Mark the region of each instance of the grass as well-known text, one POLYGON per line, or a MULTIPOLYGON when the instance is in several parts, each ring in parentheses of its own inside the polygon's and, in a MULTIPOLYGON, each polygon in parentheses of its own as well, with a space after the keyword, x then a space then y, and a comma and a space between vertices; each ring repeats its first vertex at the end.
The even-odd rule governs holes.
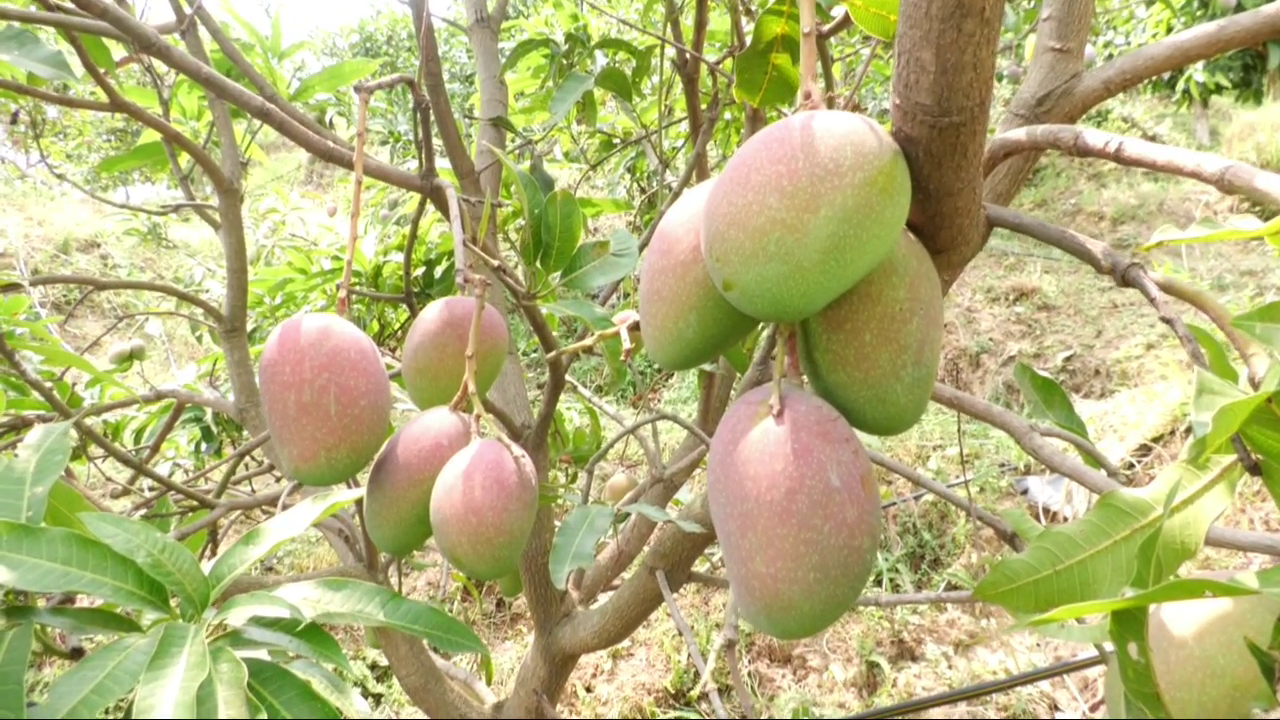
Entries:
MULTIPOLYGON (((1191 373, 1183 352, 1143 299, 1051 248, 999 231, 949 295, 942 381, 1015 409, 1023 406, 1011 369, 1021 361, 1055 377, 1070 392, 1100 447, 1147 479, 1176 453, 1184 439, 1191 373)), ((1012 619, 1001 610, 975 605, 859 609, 816 638, 784 643, 743 630, 743 667, 759 713, 769 717, 831 717, 1000 677, 1078 654, 1083 647, 1007 630, 1012 619)), ((30 183, 6 183, 0 267, 28 273, 75 272, 161 279, 218 289, 218 249, 208 230, 190 221, 144 222, 102 210, 83 198, 30 183)), ((1201 217, 1250 209, 1198 184, 1084 160, 1047 155, 1018 201, 1018 208, 1125 249, 1133 249, 1164 223, 1184 226, 1201 217)), ((668 613, 660 608, 626 643, 582 660, 568 687, 562 714, 573 717, 702 717, 710 714, 705 697, 691 695, 699 679, 668 613)), ((877 568, 867 591, 918 592, 969 587, 1003 551, 996 538, 935 497, 890 508, 877 568)), ((974 498, 988 508, 1019 507, 1008 468, 1037 473, 1038 467, 1000 432, 935 406, 910 433, 868 443, 944 481, 968 474, 974 498)), ((1157 251, 1151 259, 1158 270, 1190 278, 1212 290, 1235 312, 1273 297, 1280 268, 1273 253, 1255 243, 1157 251)), ((298 154, 281 152, 256 171, 249 202, 259 208, 294 209, 304 233, 338 243, 345 230, 347 192, 324 176, 305 183, 307 169, 298 154), (340 208, 333 221, 323 211, 330 201, 340 208)), ((921 717, 1050 717, 1057 713, 1099 717, 1100 669, 929 712, 921 717)), ((498 682, 509 680, 530 642, 528 614, 522 599, 506 604, 492 587, 478 599, 454 586, 443 595, 447 608, 473 624, 493 649, 498 682)), ((155 349, 135 379, 159 384, 192 375, 207 348, 191 340, 180 317, 130 319, 88 354, 102 363, 111 341, 141 333, 155 349)), ((1211 115, 1219 150, 1280 170, 1280 106, 1245 111, 1215 102, 1211 115)), ((70 290, 36 295, 45 313, 76 313, 60 330, 69 344, 83 348, 122 315, 152 307, 150 298, 100 292, 78 305, 70 290)), ((1090 116, 1089 124, 1178 144, 1191 144, 1190 116, 1127 101, 1114 101, 1090 116)), ((380 717, 417 717, 380 656, 357 632, 340 635, 359 667, 359 683, 380 717)), ((681 610, 706 651, 720 629, 725 593, 690 584, 677 595, 681 610)), ((1280 522, 1266 493, 1247 482, 1222 523, 1243 528, 1276 530, 1280 522)), ((283 550, 273 561, 277 571, 305 571, 334 562, 332 553, 314 533, 283 550)), ((408 575, 404 591, 416 597, 441 597, 436 553, 426 550, 418 556, 430 569, 408 575)), ((659 390, 662 406, 687 414, 697 402, 693 377, 685 373, 659 390)), ((1197 567, 1239 567, 1239 555, 1207 549, 1197 567)), ((879 474, 885 497, 905 497, 914 490, 904 480, 879 474)), ((735 704, 722 665, 715 676, 730 707, 735 704)), ((665 442, 677 442, 679 431, 663 429, 665 442)), ((1175 306, 1188 321, 1204 321, 1175 306)), ((602 484, 613 466, 597 474, 602 484)))

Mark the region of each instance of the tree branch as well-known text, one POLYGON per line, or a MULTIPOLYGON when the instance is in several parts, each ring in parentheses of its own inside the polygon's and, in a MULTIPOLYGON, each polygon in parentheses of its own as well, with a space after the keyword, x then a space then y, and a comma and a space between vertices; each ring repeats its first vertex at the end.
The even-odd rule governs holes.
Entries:
POLYGON ((222 312, 207 301, 189 292, 177 287, 153 281, 101 278, 89 276, 55 274, 31 277, 19 282, 12 282, 0 285, 0 295, 24 290, 28 288, 59 285, 77 285, 91 288, 95 291, 128 290, 138 290, 164 294, 196 307, 206 313, 215 324, 221 324, 223 320, 222 312))

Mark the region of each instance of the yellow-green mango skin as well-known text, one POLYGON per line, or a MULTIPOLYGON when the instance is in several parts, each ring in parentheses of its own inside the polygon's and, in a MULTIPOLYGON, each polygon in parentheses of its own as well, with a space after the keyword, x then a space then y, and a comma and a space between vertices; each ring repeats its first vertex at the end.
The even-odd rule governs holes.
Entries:
POLYGON ((394 433, 376 457, 369 474, 363 508, 366 529, 375 546, 382 552, 402 558, 419 549, 431 536, 430 499, 437 476, 447 461, 471 442, 470 424, 465 416, 445 406, 435 406, 419 414, 394 433))
POLYGON ((864 115, 838 110, 802 111, 769 125, 752 136, 729 159, 707 198, 703 218, 702 250, 712 283, 735 308, 761 322, 796 323, 817 313, 871 272, 892 250, 907 219, 912 193, 910 174, 902 151, 884 127, 864 115))
MULTIPOLYGON (((410 398, 419 409, 449 404, 461 388, 465 375, 465 355, 477 302, 470 296, 455 295, 437 298, 422 309, 411 325, 406 337, 402 354, 401 375, 410 398)), ((478 392, 483 395, 492 387, 503 369, 509 347, 509 332, 504 315, 490 303, 486 303, 482 315, 476 355, 476 382, 478 392)))
POLYGON ((782 641, 811 637, 827 629, 854 605, 873 572, 881 531, 881 503, 869 457, 856 434, 833 407, 797 384, 783 383, 782 414, 775 418, 770 412, 771 383, 746 392, 727 409, 712 439, 707 460, 708 508, 722 553, 730 586, 742 618, 759 631, 782 641))
POLYGON ((639 274, 638 301, 641 335, 646 352, 654 363, 668 371, 688 370, 713 361, 743 339, 758 325, 757 321, 734 308, 713 285, 704 263, 701 244, 702 214, 706 199, 714 183, 713 179, 686 189, 659 221, 646 252, 639 274))
POLYGON ((799 324, 798 345, 801 365, 815 393, 837 408, 854 428, 873 435, 890 436, 906 432, 920 420, 927 408, 941 358, 943 330, 943 297, 941 285, 927 249, 909 232, 901 229, 895 250, 872 273, 817 314, 799 324))

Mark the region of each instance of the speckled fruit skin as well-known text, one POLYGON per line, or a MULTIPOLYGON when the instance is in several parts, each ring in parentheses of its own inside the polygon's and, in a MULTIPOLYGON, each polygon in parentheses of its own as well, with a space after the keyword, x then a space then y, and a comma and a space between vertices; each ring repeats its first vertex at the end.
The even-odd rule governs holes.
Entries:
MULTIPOLYGON (((1248 637, 1265 649, 1270 639, 1273 625, 1280 614, 1280 599, 1266 594, 1239 597, 1207 598, 1151 605, 1148 617, 1148 643, 1157 689, 1171 718, 1223 718, 1250 717, 1252 708, 1272 709, 1276 702, 1244 639, 1248 637)), ((1120 699, 1119 668, 1109 668, 1106 678, 1106 692, 1109 706, 1120 699)), ((1230 571, 1213 571, 1196 574, 1200 578, 1226 580, 1237 573, 1230 571)))
POLYGON ((715 182, 714 178, 685 190, 658 223, 639 272, 638 303, 641 334, 646 351, 653 362, 668 371, 683 371, 713 361, 749 334, 759 323, 730 304, 716 288, 707 272, 703 257, 701 239, 703 210, 709 193, 715 182))
POLYGON ((727 576, 742 617, 761 632, 781 640, 806 639, 826 629, 853 606, 871 575, 881 532, 880 500, 869 458, 858 437, 833 407, 797 385, 784 383, 782 415, 776 419, 770 415, 771 384, 758 387, 742 395, 727 410, 711 442, 707 464, 707 489, 710 514, 723 555, 727 576))
MULTIPOLYGON (((465 354, 475 308, 475 299, 464 296, 449 296, 436 299, 423 308, 412 324, 405 340, 402 361, 402 375, 408 394, 419 410, 448 404, 459 391, 465 376, 465 354)), ((483 311, 476 357, 476 380, 479 392, 486 393, 496 380, 502 369, 508 352, 509 332, 502 313, 487 303, 483 311)))
POLYGON ((802 367, 815 393, 834 406, 859 431, 882 436, 898 435, 912 428, 926 412, 940 362, 943 333, 943 297, 941 285, 927 250, 910 232, 903 230, 895 250, 873 272, 813 317, 799 323, 798 346, 802 367))
POLYGON ((518 571, 519 560, 531 534, 538 507, 538 490, 531 476, 523 478, 510 451, 498 439, 487 438, 474 441, 450 459, 440 471, 430 500, 430 517, 437 548, 456 568, 476 580, 495 581, 518 571))
POLYGON ((393 434, 376 457, 370 471, 363 508, 366 527, 371 539, 380 551, 396 557, 404 557, 421 547, 431 535, 430 499, 437 476, 447 461, 470 443, 471 436, 468 418, 444 405, 424 410, 393 434))
POLYGON ((885 129, 865 115, 838 110, 817 110, 796 113, 761 129, 732 155, 708 196, 704 212, 702 246, 707 269, 716 288, 741 312, 764 322, 796 322, 812 316, 872 271, 891 252, 907 219, 911 197, 911 180, 903 152, 885 129))
POLYGON ((373 459, 387 439, 391 427, 392 392, 386 370, 376 344, 354 324, 332 313, 304 313, 289 318, 272 330, 261 353, 258 378, 267 425, 282 471, 290 478, 306 486, 331 486, 355 476, 373 459))

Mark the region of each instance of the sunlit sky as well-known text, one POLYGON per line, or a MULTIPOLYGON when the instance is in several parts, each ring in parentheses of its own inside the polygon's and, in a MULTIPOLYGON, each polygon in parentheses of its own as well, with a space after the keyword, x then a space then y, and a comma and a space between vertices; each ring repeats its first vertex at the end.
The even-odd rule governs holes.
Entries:
MULTIPOLYGON (((265 8, 280 11, 284 43, 287 45, 303 39, 316 30, 332 30, 354 23, 382 7, 392 7, 408 12, 397 0, 206 0, 205 4, 218 16, 224 17, 223 8, 232 5, 239 14, 265 31, 270 29, 270 16, 265 8)), ((140 16, 149 23, 162 22, 173 18, 169 3, 165 0, 135 0, 134 6, 140 16)), ((439 13, 449 3, 433 0, 431 4, 433 12, 439 13)))

